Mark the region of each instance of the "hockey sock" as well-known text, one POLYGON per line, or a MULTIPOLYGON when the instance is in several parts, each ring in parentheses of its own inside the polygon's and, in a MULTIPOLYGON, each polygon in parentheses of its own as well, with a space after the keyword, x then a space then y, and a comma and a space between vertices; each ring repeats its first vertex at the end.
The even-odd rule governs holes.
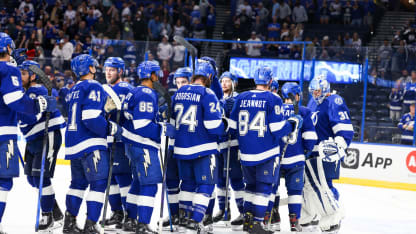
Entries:
POLYGON ((254 198, 255 192, 255 184, 247 184, 245 189, 244 212, 244 213, 249 212, 253 213, 253 206, 252 202, 254 198))
POLYGON ((86 180, 72 180, 70 186, 70 188, 66 196, 66 210, 74 216, 77 216, 82 202, 85 191, 88 186, 88 184, 86 180))
MULTIPOLYGON (((51 184, 51 182, 50 178, 46 178, 45 176, 43 183, 41 203, 41 208, 43 212, 49 212, 53 210, 53 208, 55 201, 55 195, 53 187, 51 184)), ((36 188, 39 188, 39 185, 40 177, 33 177, 33 183, 35 184, 36 188)))
POLYGON ((193 203, 193 198, 195 195, 196 185, 194 181, 188 180, 183 180, 181 184, 181 187, 179 195, 179 208, 186 210, 188 214, 192 212, 193 210, 192 201, 193 203))
POLYGON ((166 182, 167 189, 169 202, 169 208, 172 216, 173 215, 179 214, 179 183, 180 181, 175 179, 173 180, 167 179, 166 182))
POLYGON ((278 189, 278 185, 273 185, 272 189, 272 193, 270 194, 269 199, 268 206, 266 211, 269 212, 271 212, 272 208, 277 206, 279 206, 279 201, 276 205, 276 194, 278 189))
MULTIPOLYGON (((244 190, 245 186, 243 180, 241 179, 232 179, 231 182, 232 189, 234 190, 234 195, 237 206, 240 213, 243 213, 244 197, 244 190)), ((230 198, 230 195, 229 196, 230 198)))
POLYGON ((201 184, 196 186, 198 187, 197 188, 196 193, 193 199, 193 212, 192 219, 197 222, 201 222, 207 210, 210 200, 212 194, 214 189, 215 185, 211 185, 201 184))
POLYGON ((123 210, 122 207, 122 203, 121 199, 119 186, 116 181, 116 180, 114 175, 111 179, 111 183, 109 193, 109 198, 108 200, 112 211, 118 211, 123 210))
POLYGON ((157 184, 152 184, 154 185, 141 185, 139 191, 139 196, 137 200, 137 214, 139 218, 139 223, 149 224, 150 223, 154 207, 155 197, 158 187, 157 189, 157 184))
POLYGON ((272 189, 272 184, 268 184, 261 182, 257 182, 256 185, 256 192, 252 202, 254 210, 253 214, 254 216, 254 220, 259 221, 263 221, 267 207, 268 207, 269 197, 271 193, 272 189))
MULTIPOLYGON (((207 209, 205 213, 209 215, 212 215, 213 214, 214 204, 215 206, 216 195, 215 191, 213 192, 212 192, 209 203, 207 209)), ((225 202, 224 205, 225 207, 225 202)), ((225 197, 224 198, 225 200, 225 197)))
POLYGON ((0 178, 0 217, 0 224, 5 210, 7 199, 8 192, 10 191, 13 185, 13 181, 12 178, 0 178))
POLYGON ((301 211, 301 205, 303 200, 302 197, 302 190, 288 190, 288 204, 289 214, 293 213, 297 215, 297 219, 301 218, 300 217, 301 211))
POLYGON ((132 178, 131 174, 122 174, 118 175, 115 175, 115 178, 119 186, 121 200, 124 210, 126 210, 126 198, 129 190, 132 183, 132 178))
POLYGON ((126 198, 126 208, 128 215, 128 217, 133 219, 137 219, 137 199, 139 192, 139 181, 135 179, 134 178, 130 188, 126 198))
POLYGON ((90 183, 90 190, 87 196, 86 202, 87 204, 87 219, 88 219, 94 222, 97 222, 100 216, 105 196, 105 192, 107 183, 107 179, 104 179, 100 180, 94 181, 90 183))
MULTIPOLYGON (((219 207, 220 210, 225 210, 225 196, 226 194, 225 187, 217 187, 217 195, 219 207)), ((211 204, 211 200, 212 200, 211 198, 210 202, 211 204)))

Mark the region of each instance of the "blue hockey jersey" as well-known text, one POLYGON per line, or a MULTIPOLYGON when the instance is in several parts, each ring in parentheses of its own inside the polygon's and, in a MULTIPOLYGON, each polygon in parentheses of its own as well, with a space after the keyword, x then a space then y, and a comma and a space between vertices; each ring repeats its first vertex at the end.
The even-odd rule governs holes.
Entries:
POLYGON ((403 104, 408 105, 415 103, 416 93, 416 82, 409 82, 405 84, 405 88, 403 96, 403 104))
MULTIPOLYGON (((43 136, 44 134, 46 115, 45 113, 41 114, 33 115, 27 115, 18 113, 18 117, 20 121, 19 126, 23 135, 27 141, 33 140, 40 136, 43 136)), ((60 129, 65 127, 66 125, 65 121, 61 114, 59 110, 55 110, 57 111, 52 112, 48 124, 48 132, 52 132, 60 129)), ((38 84, 33 86, 32 86, 27 89, 26 93, 30 98, 35 99, 39 96, 43 96, 48 94, 46 89, 43 85, 38 84)))
POLYGON ((107 150, 107 143, 106 139, 107 135, 107 121, 105 118, 104 107, 106 100, 106 94, 100 83, 94 80, 84 80, 79 82, 70 89, 68 100, 69 104, 68 121, 65 136, 65 159, 69 160, 81 157, 86 153, 92 152, 95 150, 107 150))
POLYGON ((353 129, 350 118, 350 114, 348 109, 343 98, 336 94, 332 94, 325 98, 321 104, 317 105, 315 101, 310 101, 308 104, 308 108, 313 111, 312 118, 318 138, 318 139, 312 153, 313 157, 318 155, 318 145, 321 141, 326 140, 331 137, 335 139, 335 137, 339 136, 343 138, 347 146, 351 143, 354 134, 353 129))
POLYGON ((215 94, 211 89, 198 85, 192 85, 183 86, 174 94, 172 103, 173 111, 171 122, 176 126, 176 130, 174 146, 174 157, 181 159, 186 160, 218 153, 218 137, 224 134, 224 126, 221 115, 220 104, 215 94))
POLYGON ((29 115, 34 115, 38 114, 35 101, 28 96, 24 94, 24 90, 22 86, 20 69, 7 62, 0 62, 0 96, 1 94, 0 103, 0 141, 4 141, 12 139, 17 140, 18 126, 18 122, 17 113, 21 113, 29 115))
POLYGON ((158 95, 154 90, 144 86, 138 86, 130 91, 127 95, 123 103, 123 113, 126 119, 122 126, 123 126, 122 140, 126 143, 132 144, 139 147, 152 150, 159 150, 161 137, 161 125, 157 124, 158 108, 158 95))
MULTIPOLYGON (((131 90, 133 90, 134 87, 128 83, 126 82, 120 82, 113 86, 112 87, 113 89, 118 96, 121 103, 123 103, 123 102, 125 98, 131 90)), ((115 110, 110 113, 110 120, 114 122, 116 122, 117 112, 116 110, 115 110)), ((120 114, 119 125, 123 127, 124 123, 126 120, 125 116, 122 114, 120 114)), ((109 148, 113 141, 114 140, 113 136, 107 136, 107 141, 109 145, 109 148)))
POLYGON ((398 125, 398 128, 403 131, 402 132, 401 139, 403 143, 413 144, 413 131, 411 130, 406 130, 404 127, 405 125, 410 126, 414 126, 414 116, 413 116, 409 113, 411 112, 404 114, 401 120, 398 125))
POLYGON ((403 96, 403 92, 402 90, 398 90, 396 91, 392 91, 389 96, 390 102, 389 109, 393 111, 401 111, 402 109, 403 96))
MULTIPOLYGON (((220 136, 219 141, 219 150, 222 154, 223 153, 227 152, 228 148, 229 144, 231 148, 237 148, 238 146, 238 142, 237 135, 235 134, 230 134, 230 136, 227 135, 229 134, 224 134, 226 135, 220 136), (230 142, 228 141, 229 136, 230 138, 230 142)), ((221 109, 224 115, 228 118, 230 118, 231 112, 231 110, 227 110, 225 104, 226 104, 226 100, 224 98, 220 100, 221 109)), ((231 98, 235 100, 235 96, 239 95, 236 92, 231 98)))
MULTIPOLYGON (((312 113, 307 107, 300 106, 298 114, 302 116, 303 120, 303 124, 298 134, 297 138, 297 142, 293 145, 289 144, 286 151, 284 157, 281 162, 281 167, 286 169, 294 167, 298 165, 305 165, 305 151, 312 151, 315 144, 317 140, 317 135, 315 131, 315 127, 312 120, 312 113)), ((283 113, 286 120, 294 113, 294 108, 292 104, 283 104, 283 113)), ((282 140, 281 145, 282 149, 285 144, 282 140)))
POLYGON ((276 157, 280 155, 280 149, 279 142, 282 137, 288 135, 292 130, 292 126, 284 119, 282 111, 282 99, 277 95, 269 91, 253 90, 242 93, 237 97, 231 114, 230 123, 230 128, 237 130, 238 141, 240 150, 240 156, 242 165, 248 166, 252 166, 260 164, 268 159, 276 157))

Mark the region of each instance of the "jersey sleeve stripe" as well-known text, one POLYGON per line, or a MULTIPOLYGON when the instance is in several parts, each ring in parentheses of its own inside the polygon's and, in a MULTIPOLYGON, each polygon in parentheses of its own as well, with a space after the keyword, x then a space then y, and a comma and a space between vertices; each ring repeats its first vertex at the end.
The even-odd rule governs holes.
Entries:
POLYGON ((222 120, 204 120, 203 122, 205 127, 208 129, 214 129, 220 126, 222 122, 222 120))
POLYGON ((175 154, 184 155, 189 155, 196 154, 200 152, 212 150, 217 150, 218 146, 219 145, 215 142, 210 142, 212 143, 209 143, 198 145, 192 147, 184 148, 175 146, 174 151, 175 154))
POLYGON ((152 122, 150 121, 152 120, 145 119, 141 119, 139 120, 133 120, 134 129, 137 129, 145 127, 152 122))
MULTIPOLYGON (((45 128, 45 121, 44 121, 37 123, 30 131, 23 136, 26 138, 27 138, 39 132, 44 130, 45 128)), ((57 116, 59 117, 54 118, 49 121, 48 126, 49 128, 52 127, 63 124, 65 123, 65 119, 61 116, 57 116)))
POLYGON ((99 145, 102 146, 107 147, 107 142, 105 138, 90 138, 90 139, 83 141, 82 141, 75 145, 70 147, 66 147, 65 149, 66 155, 74 155, 78 153, 87 148, 99 145))
POLYGON ((240 154, 241 160, 248 162, 258 162, 266 159, 273 156, 280 154, 280 147, 278 146, 262 153, 249 154, 241 153, 240 154))
POLYGON ((296 155, 288 157, 284 157, 282 160, 281 164, 284 165, 288 165, 293 164, 299 162, 305 161, 305 156, 302 154, 298 154, 300 155, 296 155))
POLYGON ((3 96, 4 103, 7 105, 13 102, 17 101, 22 98, 24 94, 22 94, 24 93, 20 90, 16 91, 13 92, 9 93, 8 93, 3 96))
POLYGON ((339 123, 337 124, 332 127, 333 132, 336 134, 340 131, 353 131, 353 126, 350 124, 339 123))
POLYGON ((232 120, 233 119, 228 119, 228 123, 230 128, 232 129, 236 129, 237 128, 237 124, 236 121, 232 120))
POLYGON ((18 128, 13 126, 7 126, 3 127, 0 127, 0 136, 5 135, 14 135, 18 132, 18 128))
POLYGON ((302 138, 306 140, 317 140, 318 138, 316 132, 312 131, 306 131, 302 133, 302 138))
POLYGON ((284 126, 286 122, 287 121, 282 121, 278 122, 270 123, 269 126, 271 131, 274 132, 281 130, 284 126))
MULTIPOLYGON (((224 142, 223 142, 219 144, 219 148, 220 150, 227 149, 229 144, 228 145, 228 141, 224 142)), ((232 140, 230 142, 230 147, 234 147, 239 145, 238 142, 238 140, 236 139, 232 140)))
POLYGON ((101 114, 101 110, 95 109, 86 109, 88 110, 83 110, 82 113, 82 120, 92 119, 96 118, 101 114))

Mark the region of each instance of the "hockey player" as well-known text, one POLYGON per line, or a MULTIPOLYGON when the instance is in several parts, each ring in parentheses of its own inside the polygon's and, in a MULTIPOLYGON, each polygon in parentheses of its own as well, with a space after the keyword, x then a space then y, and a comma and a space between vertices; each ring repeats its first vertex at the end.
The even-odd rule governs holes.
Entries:
MULTIPOLYGON (((243 177, 241 168, 241 164, 238 158, 238 142, 234 134, 230 140, 228 134, 220 138, 220 152, 218 160, 219 176, 217 187, 217 194, 220 210, 213 218, 213 222, 218 222, 224 220, 229 221, 231 217, 231 213, 228 202, 227 213, 227 217, 224 218, 225 213, 226 185, 227 162, 228 148, 230 146, 229 180, 230 178, 231 186, 234 191, 234 195, 238 209, 240 213, 237 219, 234 220, 230 223, 234 231, 242 229, 243 221, 244 186, 243 177)), ((224 94, 223 99, 221 100, 224 110, 225 116, 229 119, 234 102, 234 97, 238 95, 235 91, 235 87, 234 76, 229 72, 225 72, 221 75, 220 80, 224 94)), ((230 199, 230 193, 227 198, 230 199)))
MULTIPOLYGON (((174 142, 170 140, 170 154, 171 154, 168 158, 166 176, 166 183, 168 194, 168 199, 172 225, 176 226, 179 225, 179 203, 181 195, 179 186, 180 182, 179 178, 177 160, 176 158, 172 157, 173 151, 174 142)), ((179 89, 183 86, 189 84, 192 76, 192 69, 188 67, 181 67, 176 70, 174 74, 173 80, 176 85, 176 90, 179 89)), ((169 227, 170 231, 170 222, 169 217, 164 219, 162 227, 166 228, 169 227)), ((188 196, 185 194, 184 198, 188 198, 188 202, 192 202, 192 195, 188 196)))
POLYGON ((203 61, 207 62, 211 65, 212 69, 208 74, 209 77, 211 81, 210 88, 214 92, 218 99, 219 100, 221 100, 223 97, 223 93, 220 82, 217 76, 217 69, 215 60, 213 58, 206 56, 202 57, 198 60, 198 63, 203 61))
MULTIPOLYGON (((113 212, 111 218, 105 221, 106 226, 114 225, 118 229, 122 228, 124 217, 124 211, 126 211, 126 197, 131 185, 132 179, 130 164, 129 160, 125 154, 125 148, 124 144, 121 140, 116 143, 113 161, 113 167, 109 199, 109 203, 113 212)), ((110 85, 118 96, 121 103, 125 98, 126 96, 134 87, 128 83, 121 80, 125 71, 125 62, 119 57, 108 57, 104 63, 104 67, 107 84, 110 85)), ((108 114, 111 121, 116 122, 116 111, 112 111, 108 114)), ((113 137, 109 136, 107 139, 108 147, 111 153, 113 137)), ((124 115, 120 115, 119 125, 122 126, 125 120, 124 115)))
POLYGON ((69 102, 68 123, 65 136, 65 159, 71 160, 71 185, 66 197, 67 209, 65 215, 63 233, 81 233, 82 231, 77 227, 76 220, 85 191, 89 185, 89 192, 86 200, 87 210, 87 216, 84 228, 83 233, 100 233, 97 223, 100 215, 104 199, 104 193, 106 189, 109 166, 109 158, 106 139, 108 135, 120 138, 122 129, 115 123, 106 120, 104 111, 106 100, 106 94, 100 83, 94 80, 96 71, 97 61, 89 55, 83 54, 72 59, 71 64, 71 68, 79 82, 70 90, 69 97, 69 102))
POLYGON ((245 217, 243 230, 252 233, 271 233, 263 229, 262 222, 268 205, 269 197, 272 191, 272 185, 277 181, 279 173, 279 161, 280 151, 279 142, 281 138, 287 135, 296 138, 297 134, 295 134, 302 125, 302 117, 295 115, 291 117, 286 121, 283 117, 282 108, 282 101, 279 96, 270 92, 270 87, 272 80, 272 70, 268 67, 260 67, 255 71, 254 80, 256 84, 256 90, 248 91, 240 94, 236 99, 231 115, 230 124, 230 128, 235 129, 237 132, 242 167, 244 177, 246 184, 246 193, 244 205, 245 217))
POLYGON ((5 33, 0 33, 0 114, 0 150, 1 154, 0 161, 1 166, 0 169, 0 197, 2 197, 0 204, 0 234, 4 234, 1 224, 2 219, 5 209, 7 200, 7 196, 13 185, 13 178, 19 176, 19 159, 20 155, 17 145, 17 136, 18 130, 17 113, 29 115, 36 115, 48 111, 55 111, 56 107, 56 98, 49 96, 40 96, 35 99, 31 99, 28 95, 24 94, 24 90, 22 86, 21 74, 17 67, 9 63, 12 59, 11 55, 15 47, 14 43, 10 36, 5 33))
POLYGON ((313 119, 318 139, 311 155, 311 159, 307 160, 305 170, 304 202, 302 206, 302 213, 300 223, 305 230, 312 228, 319 221, 320 228, 324 231, 333 232, 337 232, 340 227, 340 222, 344 216, 343 210, 338 201, 339 196, 338 192, 334 186, 332 180, 339 178, 340 162, 338 162, 344 158, 345 152, 353 137, 353 128, 350 119, 350 114, 343 98, 336 94, 330 94, 330 84, 324 76, 320 75, 312 79, 309 85, 309 92, 313 98, 308 105, 313 113, 313 119))
POLYGON ((208 88, 211 84, 211 76, 213 69, 209 62, 200 61, 195 70, 191 85, 182 86, 175 94, 172 98, 173 113, 171 121, 175 123, 176 129, 176 136, 174 148, 174 157, 179 159, 179 174, 181 181, 181 194, 191 194, 195 192, 192 202, 180 199, 187 210, 180 209, 180 216, 185 216, 184 211, 190 219, 187 225, 188 230, 203 234, 207 229, 202 222, 211 198, 217 178, 216 154, 218 153, 218 146, 217 142, 218 136, 222 135, 228 124, 221 118, 220 104, 213 91, 208 88))
MULTIPOLYGON (((288 197, 289 218, 291 230, 292 231, 300 232, 301 228, 297 220, 300 218, 302 199, 302 194, 304 182, 304 170, 305 160, 314 146, 317 140, 317 137, 312 119, 312 113, 307 107, 299 106, 299 114, 303 119, 303 124, 298 134, 296 142, 290 142, 287 147, 285 154, 281 156, 282 158, 280 168, 280 177, 285 178, 285 184, 287 189, 288 197)), ((301 90, 299 85, 294 82, 287 82, 281 87, 281 92, 285 102, 283 106, 283 115, 287 120, 294 112, 294 107, 289 95, 292 94, 296 101, 296 105, 300 100, 301 90)), ((278 209, 280 196, 276 196, 274 202, 271 220, 272 228, 273 231, 280 231, 280 218, 278 209)), ((283 149, 286 143, 283 139, 281 142, 281 149, 283 149)), ((277 190, 280 181, 278 179, 274 189, 277 190)))
MULTIPOLYGON (((125 142, 126 153, 130 160, 133 168, 133 181, 127 196, 127 206, 128 216, 123 226, 123 230, 130 231, 136 226, 136 233, 144 234, 149 233, 156 233, 150 229, 149 225, 153 211, 155 197, 157 192, 157 184, 162 182, 162 174, 159 153, 163 124, 156 121, 158 113, 158 96, 153 87, 153 82, 158 82, 160 69, 160 66, 150 61, 145 61, 138 65, 137 72, 142 85, 135 88, 128 93, 124 101, 123 106, 124 114, 128 120, 125 123, 123 129, 123 142, 125 142)), ((172 125, 166 123, 165 128, 166 128, 165 135, 174 138, 174 129, 172 125)))
MULTIPOLYGON (((39 223, 39 231, 45 231, 54 228, 54 221, 58 222, 63 220, 63 215, 56 202, 54 190, 51 181, 54 173, 58 151, 62 144, 61 129, 65 127, 65 120, 57 109, 51 115, 48 126, 48 135, 49 141, 47 148, 47 157, 45 161, 43 185, 41 202, 42 214, 42 218, 39 223)), ((25 172, 27 179, 32 187, 39 188, 40 175, 42 159, 42 153, 44 133, 45 123, 45 114, 39 115, 33 115, 17 114, 20 121, 19 127, 26 140, 25 161, 25 172)), ((28 69, 32 65, 36 66, 40 68, 39 64, 35 61, 27 60, 18 66, 22 75, 22 86, 26 89, 26 95, 35 100, 38 96, 47 95, 47 89, 38 83, 37 75, 28 69)))

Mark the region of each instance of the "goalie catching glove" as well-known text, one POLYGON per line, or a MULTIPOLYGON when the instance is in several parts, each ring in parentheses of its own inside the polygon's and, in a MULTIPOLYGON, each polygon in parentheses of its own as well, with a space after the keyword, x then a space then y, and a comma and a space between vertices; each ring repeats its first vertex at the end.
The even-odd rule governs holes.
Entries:
POLYGON ((345 157, 346 153, 345 151, 347 147, 345 140, 341 137, 338 136, 334 139, 330 137, 328 140, 321 141, 318 146, 319 154, 319 155, 322 160, 322 161, 329 162, 334 162, 339 160, 345 157))

